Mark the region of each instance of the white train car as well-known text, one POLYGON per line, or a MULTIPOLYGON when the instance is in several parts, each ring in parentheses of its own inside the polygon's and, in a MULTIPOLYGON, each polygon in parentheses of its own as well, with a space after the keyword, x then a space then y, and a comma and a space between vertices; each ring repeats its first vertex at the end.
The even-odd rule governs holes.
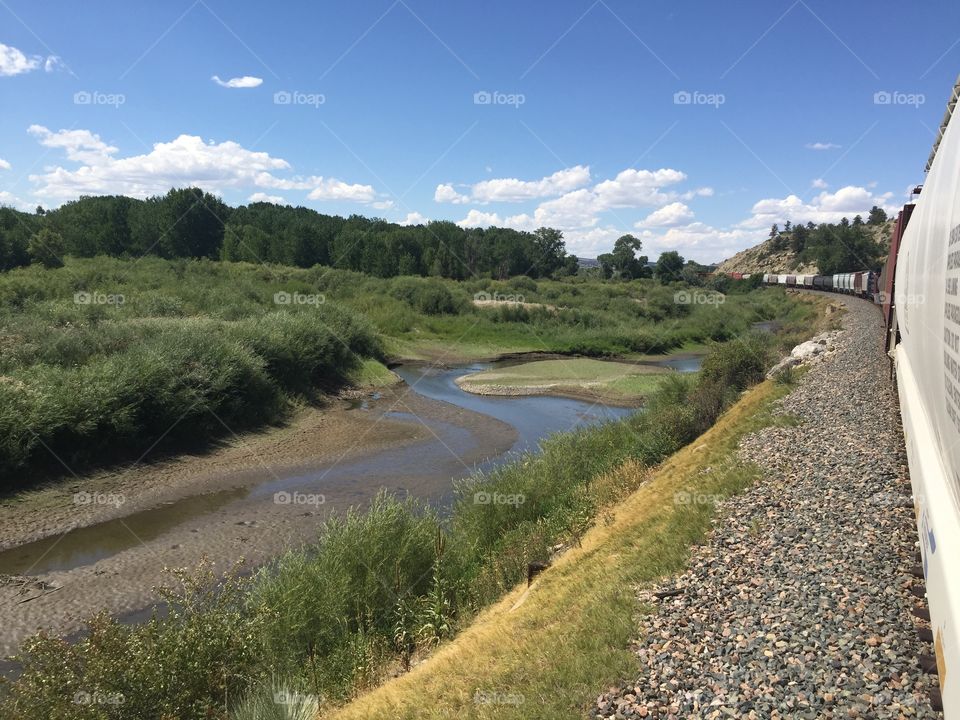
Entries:
POLYGON ((901 241, 896 262, 893 310, 901 342, 893 349, 897 379, 936 658, 946 720, 960 719, 960 121, 952 112, 959 93, 957 84, 930 163, 928 176, 901 241))

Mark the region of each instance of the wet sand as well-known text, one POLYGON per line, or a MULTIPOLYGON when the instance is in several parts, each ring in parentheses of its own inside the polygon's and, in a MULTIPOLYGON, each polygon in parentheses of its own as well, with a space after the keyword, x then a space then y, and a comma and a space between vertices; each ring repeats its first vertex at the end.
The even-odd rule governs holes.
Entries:
POLYGON ((0 549, 18 548, 0 555, 19 575, 0 579, 0 604, 4 620, 0 633, 0 656, 11 655, 25 638, 42 628, 63 635, 80 629, 84 619, 102 610, 118 616, 140 611, 159 600, 154 588, 171 580, 164 567, 193 567, 205 556, 222 572, 242 558, 250 568, 314 538, 323 519, 331 512, 364 505, 382 488, 435 501, 450 494, 452 477, 463 474, 479 462, 509 450, 518 435, 508 423, 414 393, 405 385, 385 390, 379 399, 366 399, 366 409, 350 409, 350 403, 340 399, 329 409, 305 409, 285 427, 245 435, 202 455, 187 455, 150 465, 141 464, 124 471, 104 473, 0 500, 0 549), (109 538, 105 557, 85 556, 80 539, 91 530, 109 538), (438 441, 449 454, 445 461, 416 466, 417 454, 429 447, 436 454, 438 441), (353 463, 362 469, 365 482, 333 471, 353 463), (399 447, 408 464, 376 464, 379 456, 394 458, 399 447), (24 562, 17 562, 17 551, 34 551, 24 562), (23 545, 38 540, 44 545, 23 545))

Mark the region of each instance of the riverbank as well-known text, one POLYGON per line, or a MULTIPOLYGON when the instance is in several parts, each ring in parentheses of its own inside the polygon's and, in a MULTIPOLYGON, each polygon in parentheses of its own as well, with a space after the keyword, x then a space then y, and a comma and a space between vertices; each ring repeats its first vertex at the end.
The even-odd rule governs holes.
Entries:
POLYGON ((203 455, 187 455, 21 493, 4 499, 0 507, 0 571, 33 576, 29 581, 0 582, 0 604, 4 609, 0 656, 14 652, 24 638, 42 628, 59 635, 77 630, 85 619, 101 611, 116 615, 136 613, 159 600, 153 588, 167 580, 163 568, 195 566, 203 557, 209 559, 217 572, 225 570, 242 557, 251 568, 312 539, 328 514, 367 504, 380 488, 427 498, 450 491, 450 476, 512 447, 518 435, 508 424, 482 414, 425 398, 401 384, 332 403, 332 408, 303 408, 287 426, 236 437, 203 455), (364 483, 335 471, 392 452, 438 442, 436 438, 446 428, 458 428, 469 440, 449 462, 417 475, 374 465, 364 483), (89 544, 84 540, 91 529, 97 534, 89 544), (35 560, 45 568, 38 576, 35 560))

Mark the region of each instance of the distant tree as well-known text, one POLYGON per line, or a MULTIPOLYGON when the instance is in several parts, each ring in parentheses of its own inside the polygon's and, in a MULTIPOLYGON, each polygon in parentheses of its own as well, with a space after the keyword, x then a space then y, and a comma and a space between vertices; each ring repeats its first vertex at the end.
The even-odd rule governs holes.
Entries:
POLYGON ((160 215, 160 251, 166 257, 218 257, 223 242, 225 223, 229 215, 228 210, 220 199, 198 188, 173 189, 163 198, 160 215))
POLYGON ((809 232, 805 226, 798 224, 793 230, 790 242, 790 247, 793 252, 797 254, 802 253, 805 248, 809 232))
POLYGON ((613 275, 616 265, 616 259, 612 253, 605 253, 599 255, 597 258, 601 271, 602 276, 606 279, 610 279, 613 275))
POLYGON ((553 228, 541 227, 533 233, 533 274, 538 277, 548 277, 552 275, 563 266, 565 254, 565 245, 562 232, 553 228))
POLYGON ((614 267, 626 279, 640 277, 643 267, 635 255, 642 249, 642 241, 630 234, 625 234, 616 240, 612 254, 614 267))
POLYGON ((780 233, 778 224, 774 223, 771 228, 769 236, 770 239, 777 237, 780 233))
POLYGON ((657 278, 664 284, 680 279, 685 262, 677 251, 669 251, 661 254, 657 262, 655 272, 657 278))
POLYGON ((787 220, 784 225, 784 232, 790 232, 792 227, 791 222, 787 220))
POLYGON ((30 238, 27 248, 28 253, 34 262, 38 262, 48 268, 58 268, 64 265, 62 258, 65 253, 65 244, 61 235, 49 228, 42 228, 30 238))
POLYGON ((649 258, 645 255, 641 255, 636 260, 639 269, 636 278, 649 278, 653 277, 653 271, 651 267, 649 267, 649 258))
POLYGON ((877 225, 885 223, 888 219, 887 213, 881 208, 877 206, 873 206, 870 211, 868 216, 867 223, 869 225, 877 225))
POLYGON ((707 269, 694 261, 690 260, 685 265, 681 271, 680 275, 682 280, 691 285, 700 286, 704 285, 703 275, 707 269))
POLYGON ((579 263, 578 258, 574 255, 567 255, 563 263, 563 267, 558 272, 559 275, 572 276, 577 275, 579 271, 579 263))
POLYGON ((854 227, 858 227, 863 225, 864 223, 862 216, 858 214, 854 218, 852 223, 854 227))

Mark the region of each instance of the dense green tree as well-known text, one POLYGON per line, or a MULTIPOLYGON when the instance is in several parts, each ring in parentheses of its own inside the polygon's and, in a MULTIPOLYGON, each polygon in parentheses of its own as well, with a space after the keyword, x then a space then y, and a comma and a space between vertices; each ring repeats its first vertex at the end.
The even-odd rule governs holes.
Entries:
POLYGON ((222 201, 198 188, 173 189, 164 197, 160 212, 160 235, 159 244, 160 254, 166 257, 202 257, 213 258, 218 256, 223 242, 225 223, 229 216, 228 210, 222 201))
POLYGON ((38 262, 48 268, 63 267, 63 257, 65 253, 65 244, 61 235, 47 227, 42 228, 30 238, 27 249, 29 254, 33 261, 38 262))
POLYGON ((655 275, 664 284, 680 279, 685 264, 684 260, 677 251, 669 251, 661 254, 656 264, 655 275))
POLYGON ((868 214, 867 225, 876 225, 885 223, 888 219, 887 213, 881 208, 877 206, 873 206, 868 214))

